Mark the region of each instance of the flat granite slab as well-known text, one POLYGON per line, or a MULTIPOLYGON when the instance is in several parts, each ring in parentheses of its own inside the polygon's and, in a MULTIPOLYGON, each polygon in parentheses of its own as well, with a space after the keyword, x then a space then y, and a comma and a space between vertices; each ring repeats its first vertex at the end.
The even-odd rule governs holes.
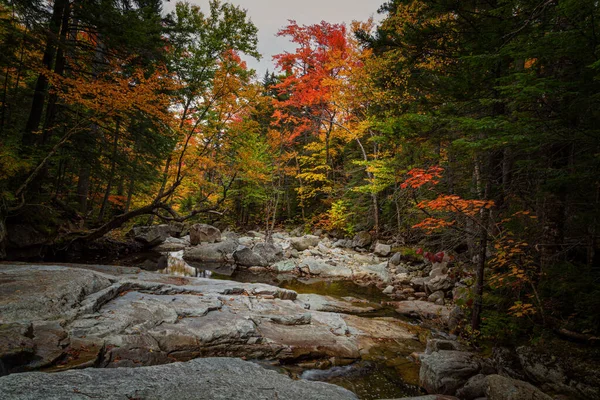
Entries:
POLYGON ((306 400, 353 400, 358 398, 352 392, 331 384, 301 380, 293 380, 286 376, 264 368, 256 364, 232 358, 204 358, 182 363, 136 368, 124 368, 104 369, 92 368, 54 373, 33 372, 14 374, 0 378, 0 392, 2 400, 60 400, 64 399, 81 400, 97 399, 112 400, 130 400, 134 399, 155 400, 245 400, 250 399, 263 400, 306 400))

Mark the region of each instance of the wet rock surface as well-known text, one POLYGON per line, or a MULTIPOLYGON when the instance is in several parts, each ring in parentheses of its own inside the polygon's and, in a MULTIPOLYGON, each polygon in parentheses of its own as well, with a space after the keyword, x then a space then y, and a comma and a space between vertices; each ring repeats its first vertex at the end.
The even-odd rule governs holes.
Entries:
POLYGON ((329 311, 358 311, 359 307, 342 301, 309 299, 315 309, 306 306, 307 301, 297 299, 297 292, 263 284, 251 284, 196 278, 175 277, 144 272, 133 268, 115 268, 99 266, 24 265, 2 264, 0 270, 2 297, 0 301, 0 324, 11 327, 4 336, 7 340, 0 342, 0 357, 12 372, 44 368, 65 369, 84 366, 107 367, 137 367, 191 360, 198 357, 221 356, 272 359, 288 362, 303 359, 325 359, 343 363, 361 358, 362 354, 383 340, 406 340, 420 346, 409 326, 397 321, 385 319, 367 319, 329 311))
POLYGON ((54 399, 87 399, 92 398, 115 399, 214 399, 233 400, 258 399, 278 399, 301 400, 305 399, 326 400, 346 400, 358 399, 353 393, 338 386, 325 383, 301 380, 295 381, 274 371, 270 371, 255 364, 237 359, 225 358, 207 358, 181 363, 141 368, 99 369, 90 369, 53 374, 34 372, 12 375, 0 378, 0 392, 4 399, 25 400, 54 399))

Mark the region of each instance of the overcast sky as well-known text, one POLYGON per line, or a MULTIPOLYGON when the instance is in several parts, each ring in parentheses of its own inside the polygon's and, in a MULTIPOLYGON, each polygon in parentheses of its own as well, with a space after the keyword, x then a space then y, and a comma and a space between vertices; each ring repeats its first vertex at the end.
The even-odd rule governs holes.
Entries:
MULTIPOLYGON (((377 10, 386 0, 227 0, 227 2, 238 5, 247 10, 250 17, 259 30, 259 50, 263 57, 259 62, 253 59, 247 59, 250 68, 255 68, 261 77, 267 69, 273 70, 272 56, 286 50, 290 51, 294 49, 285 38, 279 38, 275 36, 278 30, 287 24, 290 19, 296 20, 301 25, 308 25, 326 21, 332 23, 349 23, 354 20, 364 21, 373 16, 377 21, 382 17, 377 14, 377 10)), ((208 0, 188 0, 191 3, 200 5, 203 11, 208 9, 208 0)), ((174 7, 174 0, 171 4, 167 3, 166 8, 174 7)))

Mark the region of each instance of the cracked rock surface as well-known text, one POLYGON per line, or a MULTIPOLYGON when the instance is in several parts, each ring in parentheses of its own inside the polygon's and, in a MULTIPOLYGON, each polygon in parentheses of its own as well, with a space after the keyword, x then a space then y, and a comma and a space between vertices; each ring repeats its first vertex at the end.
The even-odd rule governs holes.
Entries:
POLYGON ((250 399, 264 400, 268 399, 293 400, 313 399, 318 400, 344 400, 358 399, 354 394, 340 387, 324 383, 299 380, 295 381, 274 371, 267 370, 255 364, 232 358, 208 358, 173 364, 141 368, 97 369, 73 370, 58 374, 51 374, 36 372, 9 375, 0 379, 0 392, 5 399, 22 400, 55 399, 143 399, 147 400, 162 399, 176 399, 180 400, 193 399, 235 400, 250 399))
POLYGON ((185 278, 149 273, 135 268, 71 265, 0 264, 0 359, 6 372, 20 372, 34 370, 63 370, 87 367, 139 367, 191 360, 200 357, 245 357, 255 359, 274 359, 286 362, 311 359, 333 359, 345 362, 358 359, 383 340, 405 341, 415 348, 420 345, 409 327, 398 321, 381 318, 370 319, 330 311, 344 311, 344 304, 325 298, 297 299, 296 292, 263 284, 252 284, 196 278, 185 278))

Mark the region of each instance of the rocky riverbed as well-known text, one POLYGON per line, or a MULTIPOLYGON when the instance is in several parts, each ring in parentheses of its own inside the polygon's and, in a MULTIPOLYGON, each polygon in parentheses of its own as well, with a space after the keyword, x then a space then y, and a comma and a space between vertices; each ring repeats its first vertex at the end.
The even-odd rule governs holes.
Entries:
MULTIPOLYGON (((544 362, 532 348, 521 348, 516 357, 508 350, 497 349, 492 357, 483 357, 439 330, 452 327, 457 316, 451 302, 464 285, 448 259, 427 262, 392 251, 391 244, 373 243, 360 234, 352 240, 336 240, 310 235, 297 236, 277 232, 269 242, 258 232, 239 235, 199 224, 192 227, 190 236, 166 226, 136 229, 135 239, 154 250, 153 256, 135 257, 120 261, 137 267, 71 264, 0 264, 0 372, 9 376, 0 379, 0 392, 9 394, 8 398, 39 399, 41 387, 55 398, 263 398, 292 399, 299 398, 362 399, 405 398, 427 392, 440 395, 431 399, 544 399, 553 398, 523 380, 530 380, 562 398, 595 398, 599 384, 593 379, 587 381, 568 372, 564 362, 544 362), (188 374, 205 377, 194 380, 188 374)), ((582 371, 595 371, 583 362, 576 365, 582 371)))

